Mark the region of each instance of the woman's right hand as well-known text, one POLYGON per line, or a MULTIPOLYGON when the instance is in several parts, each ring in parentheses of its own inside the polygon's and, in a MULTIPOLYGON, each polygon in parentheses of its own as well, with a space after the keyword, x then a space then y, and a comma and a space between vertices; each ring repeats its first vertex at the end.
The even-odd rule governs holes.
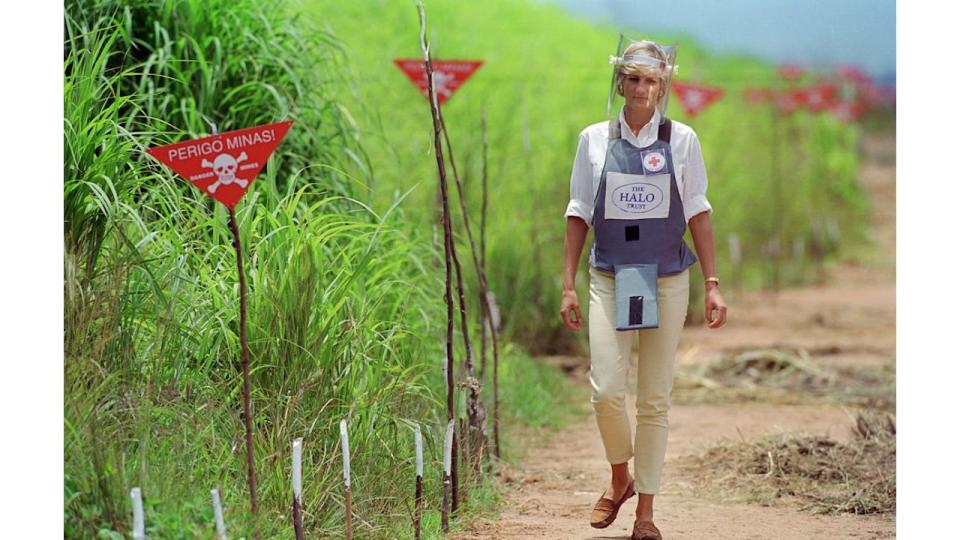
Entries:
POLYGON ((582 318, 576 291, 571 289, 562 291, 561 314, 566 325, 574 331, 580 331, 582 318), (574 315, 576 316, 574 320, 574 315))

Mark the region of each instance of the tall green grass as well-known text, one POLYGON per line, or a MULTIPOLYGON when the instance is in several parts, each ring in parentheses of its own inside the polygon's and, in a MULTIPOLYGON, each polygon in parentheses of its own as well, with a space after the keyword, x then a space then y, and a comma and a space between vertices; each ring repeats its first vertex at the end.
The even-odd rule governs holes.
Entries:
MULTIPOLYGON (((256 457, 261 503, 260 529, 265 538, 289 538, 289 452, 292 439, 304 437, 305 526, 311 537, 342 536, 343 520, 338 422, 346 417, 350 430, 357 535, 376 538, 408 535, 413 469, 413 421, 423 425, 427 466, 425 532, 433 536, 439 528, 441 444, 445 417, 442 370, 442 260, 431 234, 409 228, 403 189, 393 194, 394 203, 374 208, 368 204, 375 186, 355 117, 338 97, 353 92, 347 57, 333 35, 304 31, 283 3, 240 2, 67 2, 65 15, 64 330, 64 525, 67 538, 121 538, 130 529, 129 487, 143 487, 149 536, 156 538, 210 537, 214 528, 208 489, 221 488, 231 537, 250 536, 241 410, 236 266, 224 209, 144 155, 145 148, 208 133, 214 123, 221 131, 286 118, 298 121, 237 209, 247 267, 256 457)), ((563 395, 564 380, 516 351, 504 356, 503 371, 517 373, 503 388, 504 403, 517 405, 508 421, 557 423, 563 409, 540 407, 521 417, 529 392, 563 395)), ((471 506, 476 507, 493 489, 486 483, 471 506)))

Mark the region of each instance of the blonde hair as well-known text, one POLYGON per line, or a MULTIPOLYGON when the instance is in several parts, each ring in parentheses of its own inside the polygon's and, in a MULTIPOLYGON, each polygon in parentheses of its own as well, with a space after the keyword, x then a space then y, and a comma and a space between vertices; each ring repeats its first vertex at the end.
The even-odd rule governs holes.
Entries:
POLYGON ((618 95, 623 96, 622 82, 625 77, 630 75, 653 76, 660 79, 661 93, 658 99, 662 100, 665 94, 666 77, 674 67, 668 65, 667 55, 661 47, 655 43, 650 41, 631 42, 631 44, 623 51, 623 57, 634 55, 651 57, 662 61, 664 67, 660 68, 651 65, 638 63, 627 63, 618 65, 616 79, 616 91, 618 95))

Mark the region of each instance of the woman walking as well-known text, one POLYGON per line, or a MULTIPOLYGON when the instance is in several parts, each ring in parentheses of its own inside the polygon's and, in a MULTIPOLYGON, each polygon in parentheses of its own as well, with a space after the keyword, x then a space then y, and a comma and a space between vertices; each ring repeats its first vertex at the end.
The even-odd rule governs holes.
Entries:
POLYGON ((632 540, 661 540, 661 534, 653 522, 653 499, 659 489, 668 433, 668 412, 679 336, 685 322, 689 298, 689 267, 698 260, 682 240, 688 224, 705 278, 705 317, 711 329, 725 324, 727 308, 719 291, 705 167, 697 135, 689 126, 666 118, 664 109, 675 64, 664 48, 650 41, 630 42, 620 57, 613 57, 616 93, 625 99, 618 118, 588 126, 580 134, 571 177, 571 197, 566 212, 565 265, 561 316, 573 331, 581 330, 581 312, 575 288, 576 271, 588 229, 594 227, 594 239, 590 252, 589 325, 591 398, 612 479, 594 507, 590 525, 604 529, 614 521, 621 505, 635 494, 639 494, 632 540), (622 282, 619 271, 638 264, 651 271, 657 303, 639 296, 625 297, 626 270, 622 282), (626 381, 632 345, 637 340, 639 353, 636 372, 636 432, 633 438, 625 409, 626 381), (635 477, 630 475, 627 462, 633 456, 635 477), (659 320, 656 327, 643 326, 643 320, 659 320))

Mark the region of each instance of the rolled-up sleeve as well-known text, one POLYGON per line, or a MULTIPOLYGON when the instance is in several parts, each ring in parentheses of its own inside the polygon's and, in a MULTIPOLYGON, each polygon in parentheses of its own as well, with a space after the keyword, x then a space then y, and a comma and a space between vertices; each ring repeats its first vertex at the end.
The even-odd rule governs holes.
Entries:
POLYGON ((572 169, 570 181, 570 199, 565 213, 565 217, 574 216, 582 219, 591 226, 594 202, 592 166, 589 157, 589 142, 586 132, 581 132, 578 141, 578 145, 572 169))
POLYGON ((698 138, 694 134, 690 141, 683 173, 683 188, 684 192, 683 203, 685 220, 688 221, 697 214, 704 212, 712 213, 712 208, 706 196, 708 181, 702 152, 698 138))

